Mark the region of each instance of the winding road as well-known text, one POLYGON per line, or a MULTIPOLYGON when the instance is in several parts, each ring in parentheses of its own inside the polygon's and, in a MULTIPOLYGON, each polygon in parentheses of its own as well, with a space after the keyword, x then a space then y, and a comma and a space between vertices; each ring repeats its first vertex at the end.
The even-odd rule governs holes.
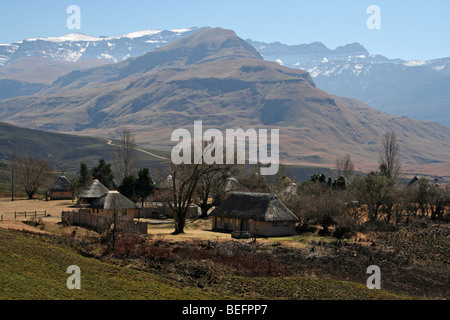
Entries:
MULTIPOLYGON (((139 151, 143 153, 147 154, 160 159, 166 160, 170 160, 169 158, 163 157, 147 151, 140 149, 136 148, 135 150, 139 151)), ((118 145, 112 143, 112 140, 108 139, 107 142, 108 145, 114 146, 118 147, 118 145)))

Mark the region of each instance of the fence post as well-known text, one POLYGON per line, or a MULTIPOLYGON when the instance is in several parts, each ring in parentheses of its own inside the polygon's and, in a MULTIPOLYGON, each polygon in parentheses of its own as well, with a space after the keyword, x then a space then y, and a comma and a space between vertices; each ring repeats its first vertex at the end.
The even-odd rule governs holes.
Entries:
POLYGON ((16 210, 14 213, 14 218, 16 221, 16 210))

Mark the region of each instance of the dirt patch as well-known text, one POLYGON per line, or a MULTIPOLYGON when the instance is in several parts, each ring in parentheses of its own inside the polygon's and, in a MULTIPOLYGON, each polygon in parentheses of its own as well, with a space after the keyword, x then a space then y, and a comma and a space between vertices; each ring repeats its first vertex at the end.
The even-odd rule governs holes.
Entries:
MULTIPOLYGON (((10 198, 0 198, 0 215, 3 215, 3 220, 14 220, 14 212, 27 212, 31 214, 36 211, 41 215, 45 210, 45 214, 51 216, 61 216, 62 211, 73 210, 75 209, 75 203, 70 200, 62 200, 46 201, 34 199, 30 200, 26 199, 18 199, 12 202, 10 198)), ((24 216, 22 220, 26 220, 24 216)))
POLYGON ((11 230, 15 230, 31 232, 35 233, 46 234, 50 234, 49 232, 42 230, 38 228, 25 223, 21 221, 2 221, 4 222, 0 222, 0 228, 11 230))

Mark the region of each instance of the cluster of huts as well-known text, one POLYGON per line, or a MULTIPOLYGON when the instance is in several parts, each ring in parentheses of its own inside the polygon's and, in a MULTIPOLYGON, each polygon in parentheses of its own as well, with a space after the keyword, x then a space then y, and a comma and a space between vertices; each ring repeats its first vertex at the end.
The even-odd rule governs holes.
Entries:
MULTIPOLYGON (((277 195, 269 193, 237 192, 229 192, 225 200, 211 211, 209 215, 212 222, 212 229, 216 231, 232 232, 233 234, 248 233, 255 235, 268 237, 273 236, 287 236, 296 234, 295 227, 299 219, 278 199, 277 195)), ((133 217, 146 217, 142 212, 145 208, 139 208, 135 203, 116 191, 109 191, 99 180, 95 180, 77 194, 77 206, 85 211, 88 210, 90 214, 107 214, 120 209, 123 216, 133 217)), ((62 175, 50 190, 50 199, 73 199, 74 195, 70 189, 70 181, 62 175)), ((161 199, 170 189, 170 177, 169 177, 157 186, 154 200, 161 199)), ((198 208, 194 208, 194 215, 198 213, 198 208)))
POLYGON ((71 188, 71 182, 64 176, 60 176, 49 190, 49 196, 51 200, 68 200, 76 198, 78 207, 89 208, 99 210, 121 209, 128 210, 138 209, 138 206, 133 202, 121 194, 117 191, 111 191, 107 188, 98 180, 94 180, 86 187, 75 195, 71 188))

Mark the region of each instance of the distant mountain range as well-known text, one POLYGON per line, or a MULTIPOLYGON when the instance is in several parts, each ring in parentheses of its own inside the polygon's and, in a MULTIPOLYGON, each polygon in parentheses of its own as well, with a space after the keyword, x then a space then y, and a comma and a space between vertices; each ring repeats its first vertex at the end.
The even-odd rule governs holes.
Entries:
POLYGON ((206 28, 188 35, 143 55, 119 62, 71 72, 59 78, 33 95, 13 97, 0 102, 0 118, 9 123, 38 129, 103 137, 115 137, 125 126, 134 133, 139 144, 154 148, 168 150, 171 146, 170 135, 177 128, 190 128, 196 120, 203 120, 204 128, 213 127, 223 130, 229 128, 280 128, 281 163, 332 166, 337 155, 351 153, 358 170, 376 170, 377 152, 381 136, 390 128, 396 132, 401 143, 402 158, 408 173, 426 172, 438 175, 448 174, 450 166, 450 129, 436 123, 416 120, 405 117, 395 117, 374 109, 356 100, 329 94, 317 88, 309 73, 264 60, 260 53, 250 44, 237 36, 233 31, 216 28, 206 28))
MULTIPOLYGON (((406 61, 399 59, 392 59, 376 54, 370 54, 360 43, 353 43, 330 49, 320 42, 296 45, 286 45, 278 42, 270 43, 247 40, 267 61, 273 61, 290 68, 302 69, 309 72, 317 87, 329 93, 357 99, 377 109, 393 115, 403 115, 417 119, 435 121, 450 127, 450 58, 445 58, 426 61, 406 61)), ((150 30, 135 32, 120 36, 107 36, 97 37, 74 33, 59 37, 28 39, 11 44, 0 45, 0 100, 17 96, 30 95, 38 92, 61 76, 75 70, 81 70, 110 63, 115 63, 139 56, 164 46, 205 28, 193 28, 170 30, 150 30)))
POLYGON ((4 66, 12 63, 19 59, 27 57, 39 57, 53 60, 71 62, 78 62, 88 60, 95 60, 99 59, 111 62, 117 62, 125 60, 132 57, 142 55, 148 52, 166 45, 178 39, 193 33, 200 29, 195 28, 171 30, 149 30, 132 33, 120 36, 113 36, 95 37, 78 33, 69 34, 59 37, 41 38, 29 39, 11 44, 0 44, 0 66, 4 66))
POLYGON ((399 59, 390 59, 383 56, 370 54, 360 43, 354 43, 331 50, 319 42, 300 45, 286 45, 279 43, 266 43, 246 40, 251 44, 261 53, 265 60, 274 61, 288 67, 302 69, 308 71, 316 84, 318 88, 330 93, 358 99, 371 106, 394 115, 405 115, 417 119, 435 121, 450 127, 450 58, 445 58, 426 61, 406 61, 399 59))
POLYGON ((29 39, 10 44, 0 44, 0 100, 17 96, 35 94, 61 76, 75 70, 81 70, 87 68, 121 61, 144 54, 148 52, 161 47, 199 30, 195 28, 172 30, 151 30, 136 32, 120 36, 106 37, 95 37, 77 33, 69 34, 59 37, 29 39))

